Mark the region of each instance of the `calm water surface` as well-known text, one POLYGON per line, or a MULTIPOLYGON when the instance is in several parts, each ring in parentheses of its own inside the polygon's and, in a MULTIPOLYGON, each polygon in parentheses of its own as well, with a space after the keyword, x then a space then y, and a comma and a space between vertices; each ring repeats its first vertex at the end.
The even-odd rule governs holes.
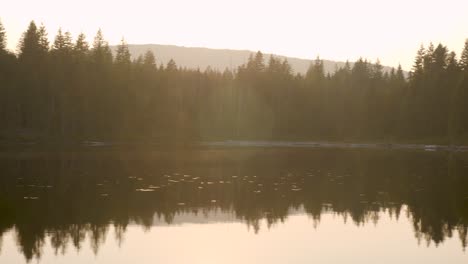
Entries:
POLYGON ((461 153, 420 152, 377 150, 362 150, 242 148, 150 151, 95 149, 57 152, 24 151, 0 153, 0 263, 246 263, 467 263, 468 205, 468 155, 461 153))

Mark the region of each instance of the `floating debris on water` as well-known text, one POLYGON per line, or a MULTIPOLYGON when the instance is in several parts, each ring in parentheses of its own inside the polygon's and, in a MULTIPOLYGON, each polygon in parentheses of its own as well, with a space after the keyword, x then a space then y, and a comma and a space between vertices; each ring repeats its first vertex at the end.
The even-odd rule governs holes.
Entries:
POLYGON ((291 191, 300 191, 303 189, 299 188, 295 188, 291 189, 291 191))
POLYGON ((179 203, 176 205, 183 206, 186 204, 182 202, 180 203, 179 203))
POLYGON ((40 198, 38 197, 36 197, 32 196, 30 197, 22 197, 26 200, 36 200, 40 198))
POLYGON ((102 193, 104 194, 100 194, 100 196, 104 197, 108 197, 110 195, 106 193, 102 193))
POLYGON ((216 203, 218 201, 216 200, 211 200, 211 203, 216 203))
POLYGON ((151 189, 147 188, 149 189, 139 188, 141 189, 136 189, 137 192, 153 192, 154 190, 155 189, 151 189))
POLYGON ((161 186, 157 186, 151 185, 147 187, 150 189, 159 189, 160 187, 161 186))

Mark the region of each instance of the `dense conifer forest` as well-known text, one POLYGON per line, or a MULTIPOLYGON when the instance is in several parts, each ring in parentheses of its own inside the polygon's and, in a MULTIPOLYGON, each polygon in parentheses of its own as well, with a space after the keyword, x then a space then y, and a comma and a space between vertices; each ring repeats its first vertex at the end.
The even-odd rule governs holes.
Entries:
POLYGON ((113 54, 101 31, 97 32, 93 42, 88 44, 83 34, 73 37, 70 33, 59 30, 53 42, 49 43, 46 28, 31 21, 14 54, 6 49, 6 30, 0 25, 0 139, 5 141, 28 140, 48 142, 79 142, 85 140, 125 141, 178 142, 233 139, 366 141, 381 142, 414 142, 458 144, 468 144, 468 39, 459 56, 450 51, 443 44, 422 46, 417 52, 411 72, 406 76, 401 67, 386 72, 379 62, 373 63, 362 59, 338 69, 332 74, 325 74, 321 60, 317 58, 305 75, 294 73, 287 61, 257 53, 238 69, 220 72, 209 69, 200 70, 179 68, 174 60, 160 66, 156 54, 149 52, 133 60, 124 39, 113 54))

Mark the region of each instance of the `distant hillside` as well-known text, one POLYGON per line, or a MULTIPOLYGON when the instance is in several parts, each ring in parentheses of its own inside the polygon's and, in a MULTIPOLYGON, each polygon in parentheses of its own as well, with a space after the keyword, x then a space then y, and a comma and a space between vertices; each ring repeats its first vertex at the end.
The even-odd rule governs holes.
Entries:
MULTIPOLYGON (((162 63, 166 64, 171 58, 175 60, 178 66, 197 69, 205 70, 208 66, 216 70, 224 71, 226 68, 235 69, 246 62, 250 54, 255 53, 254 51, 242 50, 216 49, 192 47, 183 47, 171 45, 148 44, 144 45, 128 45, 133 58, 135 58, 145 53, 148 49, 155 53, 158 65, 162 63)), ((313 60, 288 57, 278 55, 274 55, 280 58, 286 58, 291 65, 294 71, 300 73, 305 73, 313 60)), ((324 67, 326 72, 333 73, 336 69, 344 66, 345 62, 339 62, 327 60, 324 60, 324 67)), ((386 72, 391 69, 390 67, 383 67, 386 72)), ((270 54, 266 53, 265 56, 267 62, 270 54)), ((111 48, 115 51, 115 47, 111 48)))

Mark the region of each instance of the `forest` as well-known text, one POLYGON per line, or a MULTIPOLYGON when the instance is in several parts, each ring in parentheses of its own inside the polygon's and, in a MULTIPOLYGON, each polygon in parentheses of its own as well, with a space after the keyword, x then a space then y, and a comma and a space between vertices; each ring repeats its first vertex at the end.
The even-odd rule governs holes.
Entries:
POLYGON ((227 69, 223 72, 210 69, 188 69, 180 67, 172 60, 163 65, 158 62, 157 55, 149 51, 145 55, 133 59, 123 38, 114 55, 100 29, 91 44, 83 33, 73 38, 70 33, 59 30, 53 42, 49 42, 47 28, 32 21, 21 38, 16 53, 6 49, 7 34, 0 22, 0 141, 81 142, 87 140, 141 142, 192 142, 217 140, 307 140, 440 143, 447 144, 468 144, 468 41, 458 57, 443 44, 422 46, 417 52, 411 71, 407 74, 399 67, 386 72, 379 62, 372 63, 365 59, 350 63, 331 74, 324 73, 322 62, 318 57, 304 75, 294 73, 287 61, 272 56, 267 58, 260 52, 253 54, 245 64, 236 69, 227 69))

